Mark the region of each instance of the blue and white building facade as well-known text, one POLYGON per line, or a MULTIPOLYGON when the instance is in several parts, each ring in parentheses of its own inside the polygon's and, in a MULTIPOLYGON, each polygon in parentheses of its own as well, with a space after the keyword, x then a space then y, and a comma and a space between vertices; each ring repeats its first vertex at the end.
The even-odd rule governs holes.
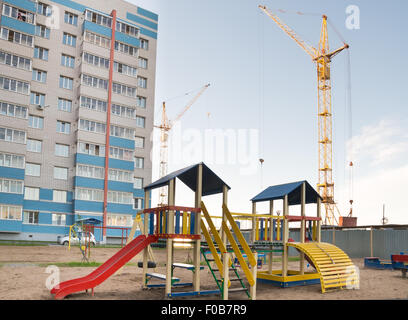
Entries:
MULTIPOLYGON (((0 240, 21 240, 56 241, 58 236, 67 234, 70 226, 78 219, 91 217, 104 220, 104 201, 106 201, 106 226, 131 228, 135 213, 144 207, 143 186, 151 182, 152 170, 151 156, 152 144, 151 137, 153 128, 158 18, 157 14, 122 0, 46 0, 42 1, 20 0, 0 0, 1 11, 0 28, 0 240), (105 195, 105 178, 108 187, 105 195)), ((122 235, 120 230, 107 229, 107 241, 112 242, 122 235)), ((95 230, 96 240, 101 240, 100 230, 95 230)))

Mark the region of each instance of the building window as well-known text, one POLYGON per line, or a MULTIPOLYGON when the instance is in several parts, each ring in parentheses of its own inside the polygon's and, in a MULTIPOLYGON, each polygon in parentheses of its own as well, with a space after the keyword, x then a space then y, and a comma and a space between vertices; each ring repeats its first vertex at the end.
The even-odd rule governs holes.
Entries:
POLYGON ((128 182, 132 182, 133 180, 133 172, 131 171, 127 171, 116 169, 109 169, 108 179, 113 181, 128 182))
POLYGON ((29 83, 13 79, 2 77, 0 77, 0 89, 6 90, 28 95, 29 91, 29 83))
POLYGON ((133 220, 131 215, 127 215, 111 214, 107 214, 107 224, 108 226, 125 227, 131 227, 133 223, 132 220, 133 220))
POLYGON ((27 151, 32 152, 41 153, 42 149, 42 141, 38 140, 31 139, 27 139, 27 151))
POLYGON ((52 10, 51 6, 40 2, 37 5, 37 13, 41 15, 48 16, 50 16, 52 14, 52 10))
POLYGON ((32 80, 40 82, 45 83, 47 78, 47 72, 45 71, 40 70, 36 69, 33 69, 32 72, 32 80))
POLYGON ((0 51, 0 63, 2 64, 9 65, 9 66, 21 69, 30 71, 31 69, 31 61, 30 59, 19 56, 2 51, 0 51))
POLYGON ((144 148, 144 144, 145 138, 143 137, 135 137, 135 147, 138 148, 144 148))
POLYGON ((58 110, 67 112, 71 112, 72 110, 72 101, 67 99, 59 98, 58 99, 58 110))
POLYGON ((75 198, 76 200, 95 201, 103 201, 103 190, 96 189, 76 188, 75 191, 75 198))
POLYGON ((24 169, 24 156, 5 153, 0 153, 0 166, 7 167, 24 169))
POLYGON ((123 53, 126 54, 133 56, 137 56, 138 52, 138 50, 137 48, 117 41, 115 41, 115 47, 114 45, 115 50, 123 53))
POLYGON ((112 18, 104 15, 99 14, 95 12, 88 10, 86 10, 85 15, 85 19, 92 22, 106 27, 111 28, 112 18))
POLYGON ((63 54, 61 56, 61 65, 66 67, 73 68, 75 67, 75 58, 71 56, 63 54))
POLYGON ((105 133, 106 131, 106 124, 101 123, 93 121, 82 119, 80 119, 79 122, 79 129, 81 130, 98 133, 105 133))
POLYGON ((121 160, 132 161, 133 159, 133 150, 116 147, 110 147, 110 157, 113 158, 121 160))
POLYGON ((130 97, 136 98, 136 89, 137 88, 124 85, 117 83, 113 83, 112 86, 112 90, 114 93, 130 97))
POLYGON ((137 189, 143 189, 143 178, 135 177, 134 180, 134 188, 137 189))
POLYGON ((0 204, 0 219, 9 220, 20 220, 21 222, 22 214, 22 208, 17 206, 13 206, 2 204, 0 204))
POLYGON ((109 44, 111 43, 109 38, 106 38, 90 32, 89 31, 85 31, 84 36, 85 41, 102 47, 107 48, 109 49, 111 45, 109 44))
POLYGON ((8 128, 0 127, 0 141, 12 142, 25 144, 26 142, 26 132, 8 128))
POLYGON ((47 61, 48 61, 48 57, 49 51, 48 49, 36 46, 35 45, 34 52, 34 58, 41 59, 47 61))
POLYGON ((84 74, 82 74, 82 84, 96 88, 98 88, 106 90, 108 89, 108 80, 98 78, 84 74))
POLYGON ((25 171, 25 175, 32 176, 40 177, 41 173, 41 165, 27 162, 26 165, 25 171))
POLYGON ((70 123, 57 120, 57 132, 62 133, 69 134, 70 132, 70 123))
POLYGON ((91 155, 96 156, 101 156, 101 157, 105 156, 105 146, 101 145, 94 144, 90 143, 80 142, 78 144, 78 151, 79 153, 91 155))
POLYGON ((136 100, 136 104, 137 106, 142 108, 146 108, 146 98, 141 96, 137 96, 136 100))
POLYGON ((133 193, 122 192, 118 191, 108 191, 108 199, 107 201, 111 203, 126 204, 132 204, 133 198, 133 193))
POLYGON ((32 36, 11 30, 7 29, 8 28, 1 27, 1 30, 0 35, 1 39, 5 40, 19 44, 32 47, 33 45, 33 38, 32 36))
POLYGON ((24 199, 29 200, 39 200, 39 194, 40 188, 36 187, 25 187, 24 195, 24 199))
POLYGON ((115 71, 122 74, 134 77, 137 77, 137 68, 126 65, 122 63, 116 62, 114 62, 114 71, 115 71))
POLYGON ((68 179, 68 168, 60 167, 54 167, 54 177, 55 179, 66 180, 68 179))
POLYGON ((110 130, 110 135, 113 136, 114 136, 127 139, 134 139, 135 131, 134 129, 116 126, 115 125, 111 125, 110 130))
POLYGON ((135 118, 135 114, 136 112, 134 108, 112 104, 111 110, 112 114, 128 118, 133 119, 135 118))
POLYGON ((67 203, 67 192, 65 191, 57 190, 53 190, 53 202, 67 203))
POLYGON ((0 105, 0 114, 2 115, 19 118, 23 119, 27 119, 27 108, 28 107, 11 104, 12 103, 1 102, 0 105))
POLYGON ((148 60, 144 58, 140 57, 138 59, 138 65, 140 68, 147 69, 148 67, 147 68, 148 64, 148 60))
POLYGON ((104 112, 106 112, 107 108, 107 102, 93 98, 82 96, 81 95, 80 102, 80 106, 86 108, 93 110, 104 112))
POLYGON ((26 224, 38 224, 39 222, 39 212, 35 211, 24 211, 24 218, 23 223, 26 224))
POLYGON ((35 116, 33 115, 29 115, 28 124, 29 127, 39 129, 43 129, 43 123, 44 121, 42 117, 35 116))
POLYGON ((145 39, 141 38, 140 39, 140 48, 145 49, 143 50, 148 50, 149 48, 149 41, 145 39))
POLYGON ((139 77, 137 78, 138 82, 138 86, 142 88, 147 88, 147 79, 143 77, 139 77))
POLYGON ((37 105, 44 106, 45 102, 45 95, 41 93, 35 92, 31 92, 30 95, 30 103, 33 105, 37 105))
POLYGON ((104 179, 104 168, 102 167, 97 167, 88 165, 78 164, 77 163, 76 175, 79 176, 90 178, 100 179, 104 179))
POLYGON ((65 89, 72 90, 73 88, 73 79, 68 77, 66 77, 61 75, 60 78, 59 83, 59 87, 65 89))
POLYGON ((6 16, 22 21, 27 23, 34 24, 34 14, 30 12, 10 6, 4 3, 3 8, 3 15, 6 16))
POLYGON ((23 181, 19 180, 13 180, 0 178, 0 192, 6 193, 21 194, 23 193, 23 181))
POLYGON ((50 35, 50 28, 47 27, 43 25, 37 24, 35 28, 35 34, 40 37, 44 38, 49 39, 50 35))
POLYGON ((135 37, 138 37, 139 33, 139 29, 137 28, 121 22, 120 21, 116 21, 116 31, 127 34, 127 35, 135 37))
POLYGON ((91 64, 95 66, 107 69, 109 69, 109 59, 108 59, 101 57, 85 52, 84 51, 83 57, 83 61, 89 64, 91 64))
POLYGON ((62 226, 66 225, 66 215, 64 214, 52 214, 52 224, 55 225, 62 226))
POLYGON ((63 44, 68 45, 74 47, 76 46, 76 36, 65 32, 63 34, 63 44))
POLYGON ((143 169, 144 167, 144 158, 142 157, 135 157, 135 168, 138 169, 143 169))
POLYGON ((143 199, 141 198, 134 198, 134 209, 139 210, 143 209, 143 199))
POLYGON ((65 23, 77 26, 78 18, 78 16, 72 13, 65 11, 64 17, 64 21, 65 23))
POLYGON ((145 128, 145 117, 136 116, 136 127, 143 128, 145 128))
POLYGON ((60 144, 56 143, 55 148, 55 154, 56 156, 67 157, 69 156, 69 146, 67 145, 60 144))

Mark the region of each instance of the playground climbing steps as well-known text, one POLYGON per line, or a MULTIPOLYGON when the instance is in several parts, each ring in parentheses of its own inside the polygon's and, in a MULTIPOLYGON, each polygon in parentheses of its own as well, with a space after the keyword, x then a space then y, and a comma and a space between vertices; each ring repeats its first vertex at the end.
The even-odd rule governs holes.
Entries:
POLYGON ((286 244, 295 248, 305 254, 307 259, 320 275, 320 280, 322 293, 326 292, 329 289, 342 289, 351 286, 355 288, 359 288, 359 277, 357 269, 347 254, 334 245, 328 243, 318 242, 299 243, 291 242, 286 244))
MULTIPOLYGON (((203 246, 201 251, 212 274, 216 282, 219 289, 222 290, 221 281, 224 277, 224 265, 221 258, 223 254, 230 251, 223 242, 210 216, 204 203, 201 201, 201 207, 203 215, 208 226, 208 230, 204 223, 201 223, 201 228, 203 232, 209 251, 203 246), (215 273, 215 270, 220 273, 221 278, 218 278, 215 273), (217 268, 216 269, 212 267, 210 262, 214 262, 217 268), (208 253, 212 255, 212 260, 207 257, 208 253)), ((248 282, 250 286, 254 285, 256 281, 250 268, 256 268, 256 260, 249 246, 243 236, 238 226, 234 220, 227 207, 223 206, 224 213, 235 235, 236 239, 234 237, 226 222, 222 221, 222 229, 226 236, 229 242, 233 252, 238 260, 248 282), (244 259, 242 252, 245 252, 248 262, 244 259)), ((235 278, 228 279, 228 287, 230 287, 232 281, 239 281, 242 288, 237 288, 241 291, 245 291, 249 298, 251 298, 250 294, 244 282, 233 263, 231 257, 228 261, 230 271, 234 271, 235 278)), ((236 287, 228 291, 238 291, 236 287)))

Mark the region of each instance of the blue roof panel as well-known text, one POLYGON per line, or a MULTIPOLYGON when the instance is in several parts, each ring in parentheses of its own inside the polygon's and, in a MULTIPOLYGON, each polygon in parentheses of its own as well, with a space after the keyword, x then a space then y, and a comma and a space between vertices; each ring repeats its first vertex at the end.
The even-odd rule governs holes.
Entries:
MULTIPOLYGON (((169 174, 150 184, 144 188, 145 191, 161 187, 167 185, 169 181, 177 177, 193 191, 196 192, 197 178, 197 168, 200 163, 198 164, 192 165, 185 168, 180 169, 169 174)), ((224 184, 229 189, 231 188, 208 167, 203 163, 201 163, 203 165, 203 175, 202 192, 202 196, 212 195, 213 194, 222 193, 224 184)))
POLYGON ((317 198, 322 199, 315 189, 305 180, 301 181, 278 185, 272 186, 267 188, 257 195, 250 200, 253 202, 257 202, 282 199, 288 194, 288 205, 296 205, 300 204, 301 186, 304 182, 306 186, 306 196, 305 203, 317 203, 317 198))

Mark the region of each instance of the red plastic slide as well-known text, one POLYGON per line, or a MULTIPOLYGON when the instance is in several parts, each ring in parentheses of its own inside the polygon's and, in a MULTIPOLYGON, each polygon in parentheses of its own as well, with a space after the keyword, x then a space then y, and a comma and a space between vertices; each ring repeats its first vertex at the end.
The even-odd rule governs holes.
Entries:
POLYGON ((87 276, 63 282, 56 286, 51 290, 51 294, 55 294, 55 299, 62 299, 66 296, 73 293, 90 289, 92 289, 103 282, 112 275, 133 257, 150 244, 157 241, 157 237, 152 235, 147 236, 143 235, 140 235, 120 250, 103 264, 87 276))

